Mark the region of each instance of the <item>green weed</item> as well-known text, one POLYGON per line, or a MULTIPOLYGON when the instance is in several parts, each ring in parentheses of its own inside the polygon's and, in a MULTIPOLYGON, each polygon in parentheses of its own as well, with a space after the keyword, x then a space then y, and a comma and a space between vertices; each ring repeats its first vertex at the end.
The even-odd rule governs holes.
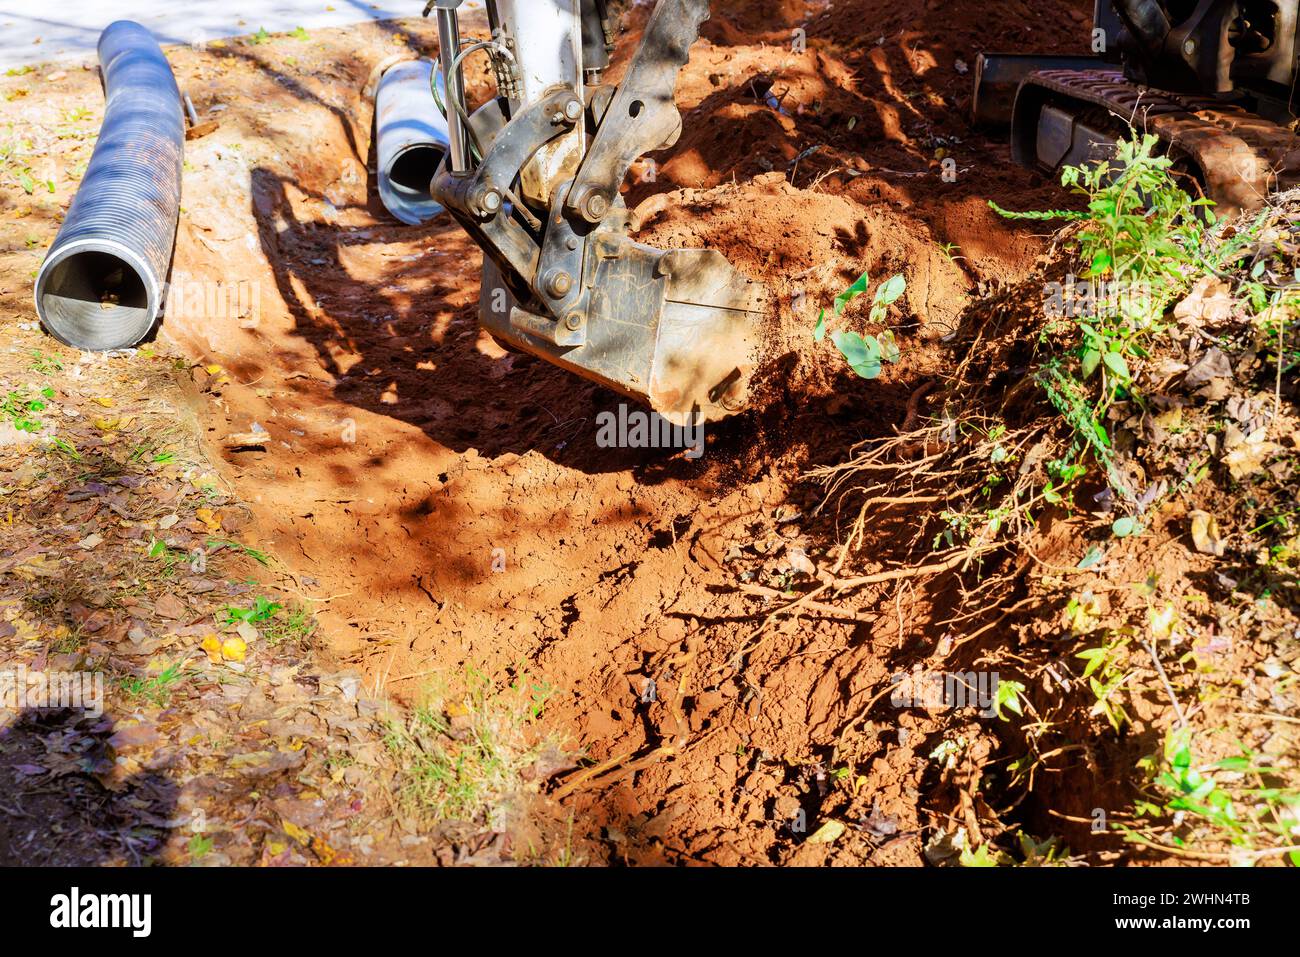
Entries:
POLYGON ((385 738, 386 746, 402 766, 400 799, 408 811, 445 819, 481 822, 504 814, 511 799, 525 787, 520 774, 534 763, 539 753, 555 742, 536 742, 530 732, 554 690, 547 684, 522 680, 500 688, 485 674, 470 668, 464 678, 464 691, 455 695, 436 687, 405 721, 390 721, 385 738))
POLYGON ((141 700, 157 707, 166 707, 170 702, 171 696, 176 687, 184 678, 182 664, 178 662, 170 665, 158 674, 148 678, 133 676, 121 678, 118 685, 128 697, 141 700))
MULTIPOLYGON (((877 335, 862 335, 854 331, 837 329, 829 332, 831 339, 855 373, 866 379, 875 379, 881 374, 883 362, 896 363, 900 356, 900 351, 892 331, 887 330, 877 335)), ((877 288, 868 317, 871 324, 883 323, 890 308, 906 291, 906 281, 902 275, 895 275, 877 288)), ((847 289, 835 298, 832 309, 833 317, 840 317, 851 302, 868 291, 870 285, 869 274, 865 273, 847 289)), ((827 334, 827 312, 822 309, 813 332, 814 341, 822 342, 827 334)))

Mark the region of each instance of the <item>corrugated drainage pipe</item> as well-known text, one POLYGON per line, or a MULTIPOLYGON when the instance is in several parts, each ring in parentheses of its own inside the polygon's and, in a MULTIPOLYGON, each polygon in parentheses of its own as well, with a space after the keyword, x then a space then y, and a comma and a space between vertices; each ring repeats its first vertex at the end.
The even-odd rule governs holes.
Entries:
POLYGON ((105 117, 94 152, 63 224, 38 273, 35 286, 36 309, 45 328, 62 342, 87 350, 106 350, 134 346, 149 334, 163 308, 166 278, 174 246, 180 200, 184 131, 181 99, 172 71, 157 42, 145 27, 130 21, 117 21, 103 31, 98 46, 106 99, 105 117))
MULTIPOLYGON (((444 210, 431 196, 429 186, 448 149, 447 121, 434 99, 430 81, 435 66, 429 59, 401 62, 385 72, 377 88, 375 113, 378 190, 381 200, 390 213, 403 223, 417 225, 426 222, 444 210)), ((439 89, 446 103, 445 89, 439 74, 439 89)))

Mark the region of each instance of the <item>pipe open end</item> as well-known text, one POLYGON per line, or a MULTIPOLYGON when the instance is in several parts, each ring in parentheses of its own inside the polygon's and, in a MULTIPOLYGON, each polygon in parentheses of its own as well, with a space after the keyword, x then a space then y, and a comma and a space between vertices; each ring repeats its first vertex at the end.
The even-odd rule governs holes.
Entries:
POLYGON ((38 314, 45 328, 58 339, 79 349, 99 351, 130 347, 145 339, 159 314, 157 296, 151 293, 145 270, 119 250, 83 246, 69 248, 44 263, 38 276, 35 293, 38 314))
POLYGON ((444 207, 431 197, 429 189, 433 178, 446 155, 446 151, 436 144, 416 143, 404 149, 394 157, 386 174, 380 177, 381 197, 389 211, 401 221, 414 225, 426 222, 443 211, 444 207))

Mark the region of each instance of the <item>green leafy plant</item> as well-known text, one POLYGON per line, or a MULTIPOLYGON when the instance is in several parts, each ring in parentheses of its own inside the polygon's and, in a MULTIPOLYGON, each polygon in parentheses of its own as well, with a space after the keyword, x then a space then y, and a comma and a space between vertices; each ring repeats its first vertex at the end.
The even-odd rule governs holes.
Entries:
MULTIPOLYGON (((854 371, 862 378, 873 379, 880 375, 884 363, 895 363, 899 359, 900 351, 893 333, 888 330, 877 335, 864 335, 848 330, 832 330, 828 335, 854 371)), ((892 277, 876 289, 869 315, 869 322, 876 325, 885 321, 889 308, 906 292, 906 279, 900 274, 892 277)), ((869 290, 870 284, 869 274, 865 273, 834 299, 832 311, 834 317, 841 316, 849 304, 869 290)), ((827 311, 822 309, 813 332, 814 341, 821 342, 827 337, 827 311)))
POLYGON ((224 549, 247 556, 263 566, 269 566, 271 562, 271 556, 266 552, 233 540, 217 539, 208 539, 205 546, 212 555, 224 549))
POLYGON ((122 678, 119 683, 123 692, 130 697, 137 698, 159 707, 164 707, 170 703, 171 695, 176 686, 183 678, 182 663, 177 662, 170 665, 156 675, 148 678, 135 676, 122 678))
POLYGON ((306 608, 296 607, 287 609, 281 609, 270 619, 266 621, 261 630, 264 637, 270 645, 274 646, 287 642, 306 644, 316 632, 317 623, 313 615, 306 608))
POLYGON ((1019 716, 1023 716, 1024 693, 1027 687, 1021 682, 1003 679, 998 681, 994 698, 994 709, 999 720, 1010 721, 1003 712, 1004 708, 1019 716))
POLYGON ((436 686, 405 721, 389 721, 384 743, 401 765, 399 798, 409 811, 428 814, 434 818, 473 821, 492 820, 506 813, 511 798, 525 786, 521 775, 545 749, 558 749, 557 741, 536 738, 532 730, 553 690, 548 684, 521 679, 501 687, 481 671, 469 668, 458 694, 436 686))
POLYGON ((969 847, 962 847, 958 860, 959 866, 970 868, 984 868, 1013 865, 1014 861, 1006 852, 986 842, 972 851, 969 847))
POLYGON ((1137 519, 1131 516, 1123 516, 1112 522, 1112 533, 1117 538, 1128 538, 1141 531, 1141 527, 1137 519))
POLYGON ((184 549, 174 547, 162 539, 152 538, 146 546, 146 553, 147 557, 161 564, 161 577, 170 578, 175 574, 177 567, 190 561, 190 556, 184 549))
POLYGON ((39 374, 48 375, 63 371, 64 365, 62 361, 55 356, 47 355, 37 348, 31 351, 30 370, 39 374))
POLYGON ((56 437, 50 441, 51 447, 59 453, 74 461, 80 461, 82 457, 79 451, 70 443, 64 439, 56 437))
POLYGON ((1119 142, 1113 159, 1063 168, 1061 183, 1087 199, 1085 211, 1011 212, 989 203, 1001 215, 1015 219, 1074 221, 1081 224, 1075 236, 1087 286, 1082 310, 1071 307, 1069 314, 1074 321, 1075 344, 1070 354, 1047 357, 1034 378, 1077 435, 1083 448, 1101 463, 1116 490, 1131 497, 1112 460, 1110 439, 1104 426, 1107 410, 1116 399, 1134 394, 1136 370, 1148 356, 1153 340, 1167 330, 1166 311, 1189 287, 1194 266, 1205 263, 1209 200, 1190 198, 1171 173, 1172 160, 1157 153, 1158 136, 1134 132, 1119 142), (1101 387, 1095 393, 1085 384, 1100 376, 1101 387))
POLYGON ((1043 488, 1043 499, 1051 504, 1062 504, 1066 502, 1070 487, 1086 474, 1086 467, 1078 461, 1079 447, 1075 442, 1067 456, 1047 462, 1046 469, 1049 476, 1043 488))
POLYGON ((1130 719, 1119 698, 1120 690, 1132 675, 1127 666, 1129 640, 1127 636, 1115 635, 1106 644, 1080 651, 1074 656, 1086 662, 1083 674, 1095 699, 1092 713, 1103 715, 1117 734, 1130 719))
POLYGON ((264 596, 257 596, 250 607, 244 608, 239 608, 232 606, 226 606, 222 613, 221 624, 232 625, 243 623, 253 624, 270 620, 281 610, 283 606, 264 596))
MULTIPOLYGON (((1269 782, 1289 775, 1289 769, 1270 765, 1251 749, 1238 745, 1239 754, 1206 764, 1196 762, 1196 732, 1190 726, 1170 730, 1159 754, 1145 759, 1138 765, 1151 775, 1151 789, 1146 799, 1136 802, 1135 809, 1140 816, 1156 818, 1172 816, 1183 833, 1170 835, 1164 840, 1176 847, 1184 847, 1192 840, 1225 841, 1241 851, 1240 863, 1253 863, 1265 856, 1285 854, 1293 866, 1300 866, 1300 851, 1295 850, 1294 830, 1300 805, 1300 789, 1277 786, 1269 782)), ((1161 845, 1130 827, 1120 827, 1129 841, 1161 845)))
POLYGON ((213 838, 198 834, 194 834, 191 838, 187 846, 189 852, 193 861, 200 861, 212 851, 214 844, 213 838))
POLYGON ((35 434, 43 425, 36 414, 45 410, 55 394, 54 388, 46 387, 36 392, 23 388, 9 391, 0 402, 0 415, 9 420, 16 430, 35 434))

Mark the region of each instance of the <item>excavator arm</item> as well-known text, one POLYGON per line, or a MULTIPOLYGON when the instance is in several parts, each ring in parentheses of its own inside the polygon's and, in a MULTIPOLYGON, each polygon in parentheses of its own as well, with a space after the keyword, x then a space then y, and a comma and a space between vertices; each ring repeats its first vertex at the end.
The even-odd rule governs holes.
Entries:
POLYGON ((674 145, 682 128, 674 97, 677 76, 708 13, 708 0, 659 0, 620 85, 602 82, 611 40, 609 13, 601 0, 488 0, 492 40, 466 46, 460 39, 457 12, 461 0, 436 0, 451 149, 430 190, 485 252, 480 321, 500 342, 540 357, 641 401, 677 425, 720 419, 745 407, 758 350, 757 324, 765 297, 762 288, 736 271, 720 252, 702 249, 661 250, 632 240, 635 224, 619 193, 630 166, 642 155, 674 145), (479 48, 492 57, 499 96, 469 114, 462 76, 464 58, 479 48))

